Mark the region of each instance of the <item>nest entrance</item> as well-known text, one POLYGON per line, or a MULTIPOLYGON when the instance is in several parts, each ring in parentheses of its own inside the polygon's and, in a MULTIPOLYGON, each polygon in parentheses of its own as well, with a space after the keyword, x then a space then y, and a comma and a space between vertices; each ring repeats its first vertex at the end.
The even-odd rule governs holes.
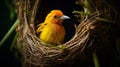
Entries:
POLYGON ((38 11, 39 3, 42 1, 40 0, 19 0, 17 3, 18 18, 20 21, 20 23, 17 29, 17 31, 19 35, 17 43, 17 47, 22 55, 24 60, 23 59, 23 64, 27 64, 29 67, 29 65, 38 66, 52 65, 57 64, 64 63, 75 62, 71 60, 75 60, 73 59, 77 57, 77 58, 81 59, 83 59, 79 57, 85 52, 89 52, 90 54, 94 51, 99 50, 102 43, 104 43, 104 41, 106 37, 103 38, 103 36, 106 36, 106 33, 109 29, 110 25, 107 26, 107 28, 99 23, 99 21, 95 19, 97 15, 97 17, 99 17, 99 13, 95 13, 95 16, 89 17, 86 19, 82 20, 82 21, 76 28, 75 35, 67 42, 63 44, 64 45, 62 46, 66 48, 51 47, 50 47, 43 45, 42 44, 39 38, 36 36, 35 31, 35 25, 34 27, 36 15, 38 11), (95 41, 100 43, 96 45, 96 44, 93 45, 94 40, 98 38, 99 36, 99 40, 102 40, 100 41, 95 41), (101 32, 103 33, 98 33, 101 32))

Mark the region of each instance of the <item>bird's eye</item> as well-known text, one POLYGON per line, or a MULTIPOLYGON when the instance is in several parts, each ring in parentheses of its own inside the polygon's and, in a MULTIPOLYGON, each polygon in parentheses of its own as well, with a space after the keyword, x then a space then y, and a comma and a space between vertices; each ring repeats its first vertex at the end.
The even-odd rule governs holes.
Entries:
POLYGON ((54 17, 55 18, 57 18, 56 14, 54 17))
POLYGON ((55 15, 54 18, 58 19, 59 17, 55 15))

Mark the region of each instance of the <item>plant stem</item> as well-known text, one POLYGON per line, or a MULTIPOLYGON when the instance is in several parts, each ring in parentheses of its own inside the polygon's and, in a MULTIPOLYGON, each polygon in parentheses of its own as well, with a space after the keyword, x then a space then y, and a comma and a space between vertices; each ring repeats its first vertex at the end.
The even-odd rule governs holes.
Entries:
POLYGON ((95 67, 100 67, 97 55, 94 51, 93 53, 93 59, 95 67))
POLYGON ((90 0, 85 0, 84 4, 85 6, 84 5, 84 10, 86 14, 91 15, 93 13, 93 9, 90 3, 90 0))
POLYGON ((18 35, 18 33, 16 33, 14 37, 13 41, 10 47, 11 52, 12 51, 12 47, 13 48, 15 43, 16 43, 18 35))
POLYGON ((16 28, 19 23, 19 22, 18 18, 15 22, 6 34, 0 42, 0 48, 3 44, 8 38, 11 34, 16 28))

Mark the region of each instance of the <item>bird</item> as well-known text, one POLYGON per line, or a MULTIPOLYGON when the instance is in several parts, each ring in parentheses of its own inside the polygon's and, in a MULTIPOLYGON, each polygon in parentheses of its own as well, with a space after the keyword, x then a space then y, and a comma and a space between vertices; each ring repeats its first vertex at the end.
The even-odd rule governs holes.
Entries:
POLYGON ((65 16, 61 10, 51 10, 50 12, 46 17, 43 23, 38 24, 37 26, 36 33, 37 33, 40 40, 46 43, 54 45, 62 44, 64 40, 66 33, 64 26, 62 24, 64 20, 69 19, 70 19, 70 17, 66 15, 65 16))

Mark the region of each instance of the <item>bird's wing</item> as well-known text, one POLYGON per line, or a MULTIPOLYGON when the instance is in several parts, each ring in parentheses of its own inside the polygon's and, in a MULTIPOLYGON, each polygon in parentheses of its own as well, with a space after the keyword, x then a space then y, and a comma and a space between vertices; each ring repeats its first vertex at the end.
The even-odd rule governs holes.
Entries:
POLYGON ((42 23, 38 25, 37 24, 37 28, 36 32, 37 34, 40 33, 47 24, 48 23, 42 23))

